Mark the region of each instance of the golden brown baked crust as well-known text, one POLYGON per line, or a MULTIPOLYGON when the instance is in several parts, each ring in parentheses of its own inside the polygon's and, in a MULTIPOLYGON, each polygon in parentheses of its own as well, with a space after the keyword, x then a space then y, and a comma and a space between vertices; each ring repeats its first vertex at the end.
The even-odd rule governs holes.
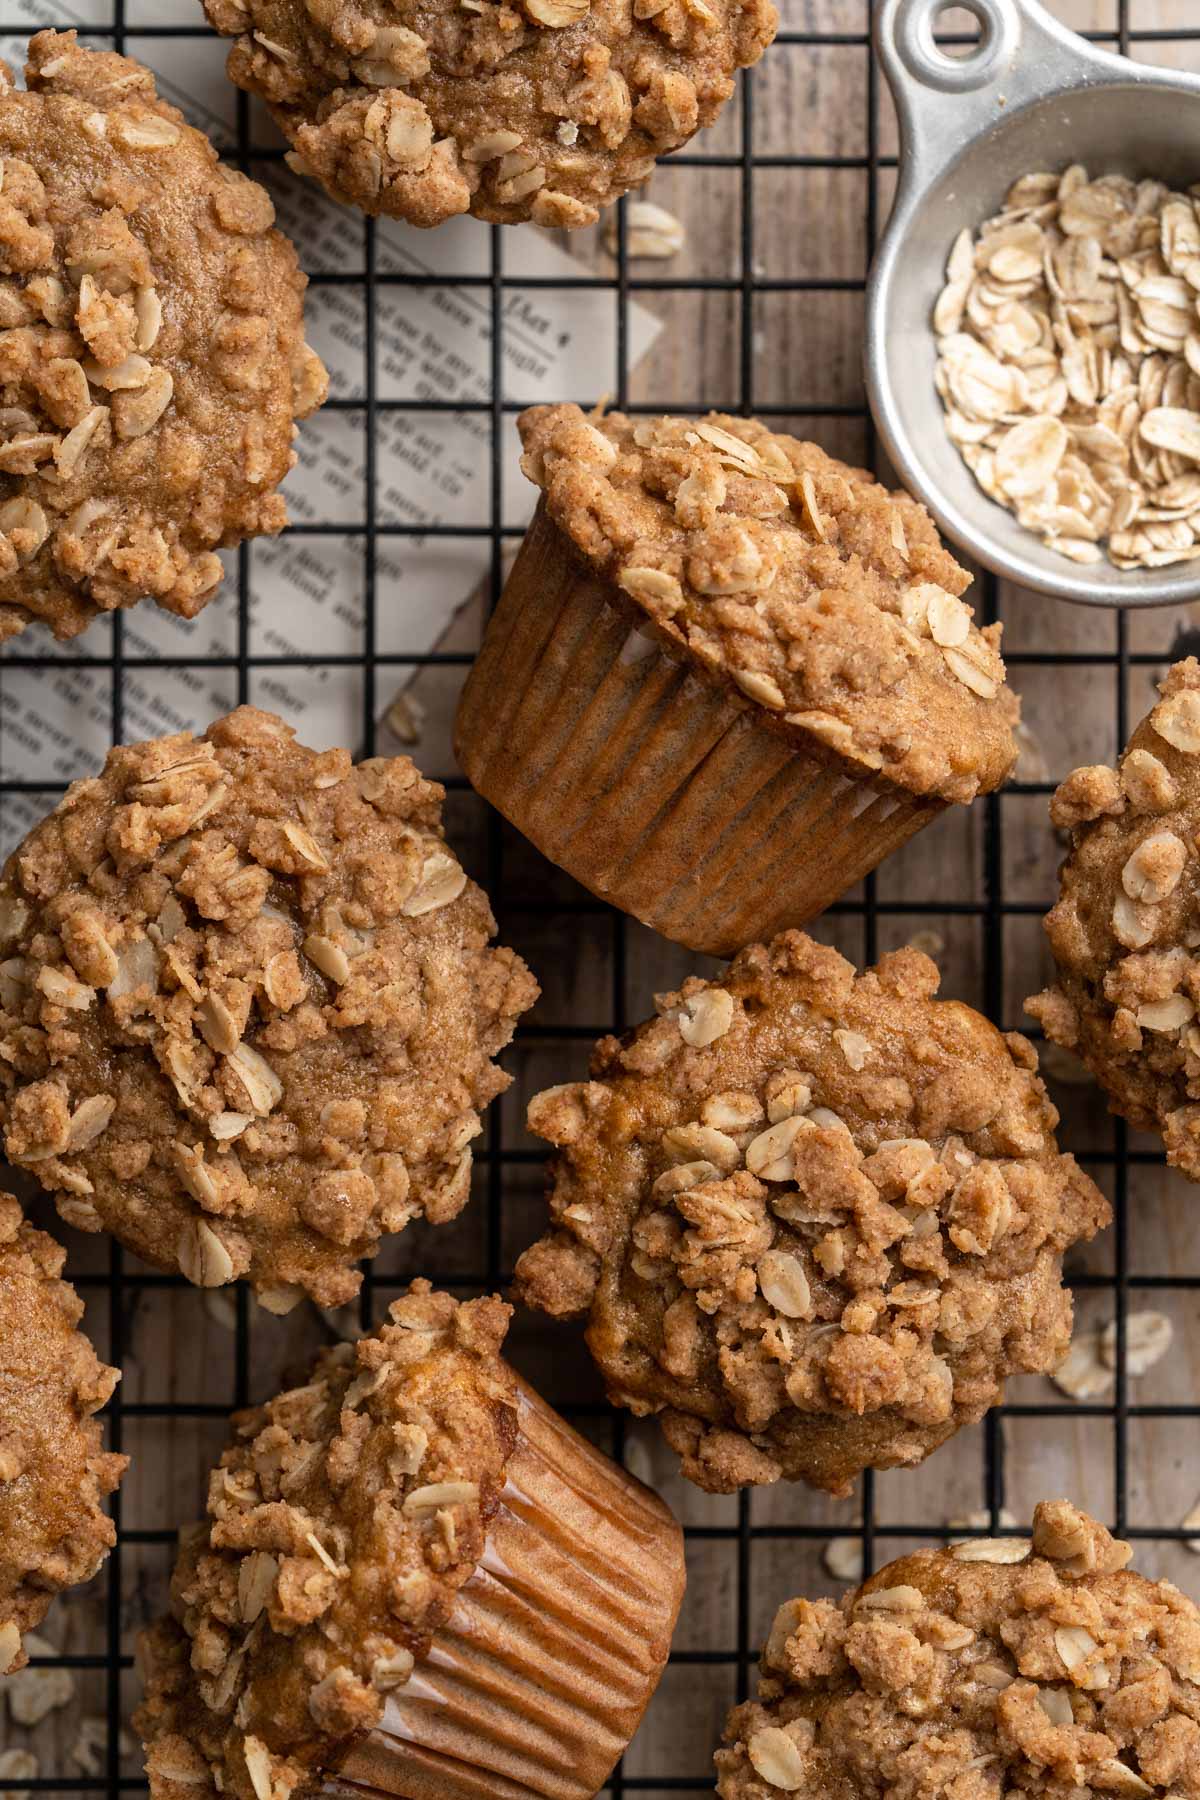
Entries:
POLYGON ((520 415, 524 471, 544 492, 550 516, 590 564, 612 582, 613 594, 662 636, 757 704, 764 719, 811 752, 825 750, 912 792, 963 802, 1001 785, 1014 763, 1018 701, 1005 684, 998 624, 977 630, 959 597, 971 580, 942 546, 927 512, 906 494, 886 492, 867 473, 836 462, 818 448, 749 420, 714 413, 703 420, 585 416, 576 405, 535 407, 520 415))
POLYGON ((292 166, 316 177, 335 198, 424 227, 467 211, 493 221, 575 227, 596 222, 599 208, 648 178, 658 155, 677 148, 713 119, 733 91, 733 72, 756 61, 775 34, 779 18, 766 0, 544 0, 468 0, 454 7, 425 0, 360 0, 330 8, 307 0, 205 0, 205 12, 215 29, 236 39, 227 64, 232 81, 265 99, 293 147, 292 166))
POLYGON ((468 1198, 478 1114, 508 1083, 492 1061, 536 996, 536 983, 515 953, 487 945, 495 926, 487 901, 446 848, 439 823, 443 791, 404 757, 352 765, 347 751, 311 752, 272 714, 241 707, 196 740, 188 733, 111 751, 100 777, 79 782, 12 855, 0 879, 0 1115, 6 1153, 55 1193, 62 1216, 82 1229, 108 1229, 150 1262, 212 1287, 245 1275, 271 1310, 285 1311, 306 1292, 326 1306, 352 1298, 362 1279, 354 1264, 419 1213, 437 1223, 456 1217, 468 1198))
POLYGON ((303 337, 302 298, 306 283, 290 243, 272 228, 273 206, 264 189, 219 161, 209 140, 156 94, 152 74, 127 58, 78 46, 75 32, 42 31, 31 39, 24 92, 0 64, 0 407, 0 642, 40 618, 61 638, 74 637, 96 616, 152 596, 164 609, 192 618, 214 593, 223 571, 214 549, 283 527, 286 508, 275 490, 292 464, 293 420, 311 413, 325 396, 327 375, 303 337))
POLYGON ((904 1556, 837 1603, 795 1599, 780 1608, 763 1656, 759 1698, 733 1710, 716 1760, 721 1800, 776 1800, 781 1790, 804 1800, 995 1800, 995 1796, 1079 1797, 1196 1796, 1200 1789, 1200 1610, 1173 1585, 1124 1570, 1132 1551, 1066 1501, 1039 1504, 1029 1540, 986 1540, 904 1556))
POLYGON ((1059 981, 1025 1003, 1051 1040, 1075 1052, 1107 1092, 1112 1108, 1140 1129, 1159 1131, 1171 1161, 1193 1180, 1200 1178, 1200 956, 1196 909, 1200 884, 1196 842, 1200 827, 1200 663, 1190 658, 1173 666, 1159 687, 1162 699, 1138 725, 1115 769, 1102 765, 1078 768, 1061 784, 1051 803, 1051 818, 1071 836, 1071 850, 1060 870, 1060 898, 1044 921, 1059 981))
POLYGON ((657 1415, 689 1478, 712 1492, 796 1477, 843 1494, 862 1468, 913 1464, 999 1399, 1009 1373, 1052 1369, 1068 1349, 1072 1303, 1061 1283, 1061 1253, 1108 1222, 1105 1199, 1052 1138, 1057 1115, 1037 1077, 1033 1049, 958 1002, 933 1002, 939 974, 927 956, 903 949, 861 976, 836 952, 795 931, 740 953, 721 982, 693 980, 659 1000, 660 1018, 596 1048, 591 1081, 548 1090, 530 1103, 529 1126, 559 1149, 551 1165, 551 1231, 518 1262, 521 1297, 557 1316, 589 1313, 588 1341, 615 1403, 657 1415))
POLYGON ((390 1308, 390 1322, 354 1346, 343 1344, 321 1353, 306 1384, 234 1419, 237 1438, 210 1479, 207 1523, 184 1541, 172 1584, 172 1616, 149 1632, 142 1648, 148 1695, 135 1723, 147 1744, 151 1795, 160 1800, 217 1793, 249 1800, 290 1795, 330 1761, 337 1746, 379 1722, 387 1693, 406 1683, 477 1565, 516 1437, 516 1382, 499 1355, 512 1310, 496 1297, 460 1304, 419 1281, 390 1308))
POLYGON ((18 1201, 0 1192, 0 1676, 25 1665, 21 1636, 42 1622, 55 1592, 93 1577, 115 1541, 115 1529, 99 1503, 116 1488, 129 1458, 102 1451, 102 1429, 93 1415, 107 1403, 121 1375, 100 1363, 87 1337, 77 1329, 84 1307, 70 1284, 60 1279, 66 1252, 48 1236, 24 1222, 18 1201))

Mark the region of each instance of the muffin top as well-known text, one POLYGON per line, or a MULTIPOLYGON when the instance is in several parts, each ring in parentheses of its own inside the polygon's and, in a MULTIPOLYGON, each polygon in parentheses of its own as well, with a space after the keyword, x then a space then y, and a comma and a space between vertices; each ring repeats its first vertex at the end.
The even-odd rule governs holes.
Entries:
POLYGON ((107 1403, 120 1378, 118 1371, 100 1364, 87 1337, 77 1327, 84 1308, 70 1284, 60 1279, 66 1252, 48 1236, 24 1222, 18 1201, 0 1192, 0 1677, 26 1664, 21 1635, 42 1622, 54 1592, 93 1577, 115 1540, 115 1531, 99 1502, 116 1488, 129 1458, 102 1451, 102 1427, 92 1416, 107 1403))
POLYGON ((336 8, 320 8, 305 0, 204 0, 208 21, 235 42, 227 62, 231 80, 264 98, 293 146, 292 166, 316 177, 335 199, 427 227, 467 211, 497 223, 531 219, 544 226, 573 227, 595 223, 599 208, 647 179, 658 155, 677 148, 712 120, 733 91, 733 72, 758 60, 779 23, 771 0, 596 0, 523 0, 521 5, 474 0, 456 8, 420 0, 353 0, 336 8))
POLYGON ((0 63, 0 243, 5 271, 0 285, 0 642, 39 618, 60 638, 74 637, 96 616, 150 596, 168 611, 192 618, 213 594, 223 572, 214 548, 283 527, 286 509, 275 489, 291 467, 294 424, 324 399, 327 375, 303 338, 303 277, 290 243, 272 228, 273 205, 263 188, 220 162, 207 138, 157 95, 151 73, 123 56, 81 48, 74 32, 42 31, 31 39, 24 92, 0 63))
POLYGON ((950 1800, 984 1800, 1003 1794, 1079 1800, 1084 1796, 1194 1795, 1200 1770, 1200 1610, 1173 1585, 1124 1571, 1132 1550, 1064 1500, 1037 1506, 1031 1542, 1021 1539, 979 1540, 902 1557, 837 1603, 794 1599, 779 1608, 763 1657, 759 1698, 733 1710, 716 1761, 722 1800, 775 1800, 781 1790, 805 1800, 883 1800, 883 1796, 945 1795, 950 1800))
POLYGON ((346 750, 309 751, 276 716, 247 707, 215 722, 201 740, 187 733, 110 751, 102 776, 79 782, 11 856, 0 880, 0 1112, 6 1154, 54 1192, 63 1217, 86 1230, 108 1229, 148 1261, 208 1287, 246 1276, 269 1309, 286 1312, 305 1292, 324 1306, 348 1301, 362 1282, 354 1263, 417 1215, 444 1223, 467 1202, 479 1112, 508 1082, 493 1062, 538 988, 514 953, 487 945, 495 926, 487 901, 445 846, 439 818, 443 792, 403 757, 353 765, 346 750))
POLYGON ((818 448, 749 420, 715 413, 702 420, 586 415, 574 404, 531 408, 520 416, 524 472, 542 489, 550 517, 667 649, 677 645, 761 709, 763 718, 808 753, 844 758, 914 793, 963 802, 1001 785, 1015 761, 1016 698, 1005 684, 998 623, 979 630, 959 597, 971 579, 943 547, 927 512, 906 494, 887 492, 866 473, 835 461, 818 448))
POLYGON ((1072 838, 1060 875, 1060 898, 1044 922, 1058 971, 1058 983, 1025 1003, 1052 1040, 1074 1051, 1108 1092, 1113 1108, 1139 1128, 1161 1132, 1171 1161, 1192 1179, 1200 1179, 1200 961, 1200 663, 1192 657, 1173 666, 1159 687, 1162 698, 1135 730, 1115 770, 1104 765, 1078 768, 1060 785, 1051 803, 1051 819, 1072 838))
POLYGON ((306 1384, 233 1419, 237 1437, 210 1478, 207 1520, 184 1539, 172 1583, 172 1616, 148 1632, 141 1650, 148 1696, 135 1722, 147 1745, 150 1791, 155 1800, 198 1800, 217 1792, 244 1800, 291 1793, 344 1742, 380 1722, 386 1694, 406 1684, 483 1553, 487 1526, 497 1506, 517 1434, 516 1381, 499 1355, 512 1310, 496 1297, 461 1304, 419 1280, 390 1307, 390 1322, 354 1346, 341 1343, 319 1356, 306 1384))
POLYGON ((1008 1373, 1053 1368, 1068 1349, 1072 1304, 1061 1284, 1061 1252, 1108 1221, 1105 1199, 1052 1138, 1057 1115, 1037 1077, 1034 1050, 958 1002, 934 1002, 939 973, 924 954, 902 949, 860 977, 844 958, 797 931, 740 952, 722 981, 691 980, 659 1000, 659 1018, 596 1048, 591 1081, 550 1089, 530 1103, 529 1126, 559 1149, 551 1165, 551 1231, 519 1260, 521 1296, 555 1315, 589 1314, 588 1341, 615 1403, 660 1414, 665 1434, 696 1484, 718 1493, 787 1476, 844 1494, 862 1468, 913 1464, 997 1400, 1008 1373))

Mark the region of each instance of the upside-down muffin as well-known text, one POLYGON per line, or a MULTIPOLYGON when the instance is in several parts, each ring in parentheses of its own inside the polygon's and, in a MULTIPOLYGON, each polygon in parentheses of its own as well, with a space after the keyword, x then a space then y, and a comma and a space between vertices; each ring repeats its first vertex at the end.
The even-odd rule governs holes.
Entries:
POLYGON ((780 1607, 763 1654, 759 1696, 732 1711, 716 1761, 720 1800, 776 1800, 780 1791, 807 1800, 910 1800, 936 1794, 948 1800, 983 1800, 1017 1795, 1046 1800, 1186 1799, 1200 1791, 1200 1611, 1178 1588, 1126 1569, 1133 1551, 1065 1500, 1038 1505, 1031 1538, 980 1539, 902 1557, 836 1602, 795 1598, 780 1607))
POLYGON ((480 1113, 508 1084, 494 1060, 538 990, 520 957, 488 943, 496 927, 486 898, 447 848, 441 829, 442 790, 404 757, 353 764, 347 750, 310 751, 275 715, 244 706, 194 738, 190 732, 112 750, 99 777, 78 782, 13 853, 0 876, 0 1124, 5 1154, 54 1193, 63 1218, 86 1230, 107 1229, 149 1262, 208 1288, 246 1277, 268 1309, 284 1313, 306 1293, 323 1306, 345 1303, 362 1283, 356 1263, 417 1216, 443 1224, 466 1205, 480 1113))
POLYGON ((428 0, 353 0, 334 9, 301 0, 205 0, 205 12, 216 30, 235 39, 227 64, 232 81, 264 99, 291 144, 291 166, 316 178, 335 199, 426 228, 468 211, 486 220, 571 228, 595 223, 600 208, 649 178, 657 156, 676 149, 713 120, 733 92, 735 71, 756 62, 774 35, 779 20, 770 0, 547 0, 467 0, 461 5, 428 4, 428 0))
POLYGON ((522 468, 543 495, 465 687, 456 728, 456 753, 472 784, 545 854, 589 889, 681 944, 722 957, 813 917, 946 808, 1001 786, 1014 761, 1017 705, 999 655, 1000 625, 978 628, 961 596, 971 580, 944 548, 925 509, 810 445, 750 419, 586 417, 577 406, 540 406, 521 414, 522 468))
POLYGON ((99 1503, 116 1488, 129 1458, 102 1450, 102 1429, 94 1415, 105 1405, 120 1379, 119 1371, 102 1365, 78 1324, 84 1308, 71 1284, 60 1278, 66 1252, 48 1236, 25 1222, 17 1200, 0 1192, 0 1678, 25 1665, 22 1637, 42 1621, 55 1593, 93 1577, 115 1542, 115 1529, 99 1503))
POLYGON ((1044 923, 1057 968, 1057 982, 1025 1003, 1052 1040, 1077 1054, 1108 1095, 1112 1108, 1139 1128, 1161 1134, 1170 1160, 1193 1180, 1200 1179, 1200 860, 1200 663, 1190 657, 1171 668, 1160 687, 1161 699, 1136 728, 1115 769, 1102 764, 1078 768, 1060 785, 1051 802, 1051 820, 1070 835, 1070 851, 1060 870, 1060 896, 1044 923))
POLYGON ((283 528, 287 516, 278 488, 293 463, 294 422, 319 406, 327 387, 325 369, 304 340, 302 300, 306 283, 291 245, 273 226, 274 208, 264 188, 219 161, 211 142, 157 94, 151 72, 123 56, 79 46, 75 32, 42 31, 30 40, 25 91, 0 67, 0 521, 0 642, 40 619, 61 639, 76 636, 95 616, 148 599, 189 619, 212 597, 223 573, 216 549, 283 528))
POLYGON ((1068 1350, 1073 1307, 1062 1281, 1062 1253, 1107 1223, 1108 1203, 1052 1135, 1058 1118, 1037 1075, 1034 1049, 961 1003, 936 1001, 937 968, 917 950, 895 951, 861 976, 835 951, 795 931, 742 952, 719 981, 692 980, 658 1000, 659 1016, 621 1039, 605 1038, 594 1053, 591 1080, 549 1089, 530 1103, 530 1128, 556 1146, 550 1169, 551 1230, 517 1264, 521 1297, 556 1316, 587 1316, 587 1340, 614 1403, 658 1418, 688 1477, 713 1492, 796 1477, 842 1495, 862 1469, 914 1464, 998 1401, 1010 1373, 1054 1369, 1068 1350))
POLYGON ((148 1634, 141 1649, 148 1697, 136 1721, 147 1744, 151 1800, 290 1800, 317 1794, 344 1800, 391 1794, 421 1800, 479 1800, 482 1795, 592 1800, 635 1729, 663 1669, 684 1586, 682 1533, 662 1502, 581 1438, 507 1368, 500 1354, 511 1310, 495 1297, 461 1304, 417 1281, 376 1334, 322 1353, 304 1384, 235 1419, 236 1437, 211 1477, 207 1521, 185 1537, 172 1585, 172 1615, 148 1634))

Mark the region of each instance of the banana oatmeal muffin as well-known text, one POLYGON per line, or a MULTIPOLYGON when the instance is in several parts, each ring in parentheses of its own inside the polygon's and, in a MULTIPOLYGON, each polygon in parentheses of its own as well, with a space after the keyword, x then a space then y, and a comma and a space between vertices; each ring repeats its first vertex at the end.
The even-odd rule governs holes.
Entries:
POLYGON ((1135 730, 1115 769, 1102 765, 1078 768, 1060 785, 1051 802, 1051 819, 1070 836, 1071 849, 1060 870, 1060 898, 1044 921, 1057 969, 1057 983, 1025 1003, 1051 1040, 1075 1052, 1106 1092, 1113 1110, 1139 1128, 1161 1134, 1170 1161, 1192 1180, 1200 1180, 1200 864, 1200 663, 1192 657, 1173 666, 1158 688, 1162 698, 1135 730))
POLYGON ((759 1697, 732 1710, 716 1761, 721 1800, 775 1800, 781 1790, 804 1800, 989 1800, 1002 1795, 1068 1800, 1169 1796, 1177 1800, 1200 1793, 1200 1611, 1177 1587, 1125 1569, 1133 1550, 1065 1500, 1037 1506, 1031 1539, 981 1539, 902 1557, 836 1603, 795 1598, 780 1607, 763 1654, 759 1697))
POLYGON ((509 1084, 493 1061, 538 993, 533 977, 513 951, 488 946, 495 927, 487 900, 444 844, 440 788, 404 757, 353 764, 346 750, 309 751, 275 715, 243 706, 195 739, 188 733, 111 750, 101 776, 79 782, 12 855, 0 876, 0 1123, 6 1155, 54 1193, 63 1218, 84 1230, 106 1229, 152 1264, 211 1288, 246 1276, 267 1308, 284 1313, 306 1293, 323 1306, 345 1303, 361 1286, 355 1263, 417 1215, 443 1224, 466 1205, 480 1111, 509 1084))
POLYGON ((220 162, 207 138, 157 95, 152 74, 124 56, 80 47, 73 32, 41 31, 30 40, 24 92, 0 63, 0 254, 5 272, 0 278, 0 642, 40 619, 61 639, 75 637, 95 617, 149 597, 170 612, 192 618, 212 596, 223 574, 216 548, 283 528, 286 510, 277 488, 293 463, 294 421, 312 412, 326 395, 326 371, 303 337, 302 297, 306 283, 289 242, 272 228, 273 205, 263 188, 220 162))
POLYGON ((236 40, 227 60, 232 81, 263 98, 292 146, 291 166, 316 178, 335 199, 426 228, 468 211, 493 222, 533 221, 543 226, 575 227, 596 223, 600 208, 649 178, 657 157, 678 148, 714 119, 734 90, 734 72, 757 61, 778 28, 771 0, 639 0, 634 7, 611 0, 464 0, 462 5, 435 5, 426 0, 362 0, 323 9, 306 0, 203 0, 214 29, 236 40))
POLYGON ((1017 709, 999 654, 1000 625, 977 628, 960 596, 969 583, 920 505, 805 443, 751 420, 715 414, 700 420, 591 415, 565 404, 522 413, 523 468, 543 496, 463 693, 455 743, 473 785, 546 855, 594 892, 689 948, 723 956, 815 915, 946 807, 999 787, 1014 764, 1017 709))
POLYGON ((1058 1118, 1037 1075, 1033 1047, 958 1002, 935 1002, 939 971, 923 953, 900 949, 861 976, 836 952, 795 931, 741 952, 721 981, 693 979, 657 1000, 659 1018, 596 1047, 590 1081, 549 1089, 530 1103, 529 1127, 557 1147, 550 1169, 551 1231, 519 1259, 520 1296, 555 1316, 588 1315, 587 1340, 615 1404, 658 1417, 690 1480, 715 1493, 788 1477, 844 1495, 861 1470, 914 1464, 998 1401, 1010 1373, 1050 1371, 1068 1351, 1073 1307, 1062 1281, 1062 1253, 1109 1221, 1105 1198, 1052 1136, 1058 1118))
POLYGON ((49 1237, 25 1222, 16 1198, 0 1192, 0 1677, 26 1665, 22 1636, 42 1622, 54 1593, 95 1576, 115 1540, 115 1531, 99 1502, 116 1489, 129 1458, 102 1450, 102 1429, 93 1416, 107 1403, 121 1375, 99 1363, 89 1340, 77 1327, 84 1308, 72 1286, 60 1278, 66 1252, 49 1237))
POLYGON ((591 1800, 632 1735, 663 1669, 684 1586, 683 1537, 665 1505, 563 1423, 500 1359, 511 1310, 496 1297, 461 1303, 416 1281, 376 1334, 323 1352, 304 1385, 234 1419, 236 1436, 210 1481, 207 1522, 185 1535, 172 1585, 171 1616, 147 1634, 140 1649, 148 1695, 135 1722, 147 1744, 151 1800, 288 1800, 319 1793, 345 1800, 383 1792, 419 1800, 478 1800, 481 1795, 591 1800))

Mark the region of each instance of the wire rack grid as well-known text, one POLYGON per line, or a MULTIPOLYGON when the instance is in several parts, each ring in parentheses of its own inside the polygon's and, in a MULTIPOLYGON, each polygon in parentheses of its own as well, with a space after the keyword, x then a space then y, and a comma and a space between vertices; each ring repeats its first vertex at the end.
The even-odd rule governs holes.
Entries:
MULTIPOLYGON (((801 367, 785 405, 761 394, 761 312, 772 295, 808 308, 863 291, 862 274, 770 276, 760 272, 759 219, 766 171, 861 174, 862 236, 874 244, 891 182, 887 105, 869 50, 871 0, 794 0, 766 63, 741 77, 735 149, 711 150, 703 138, 670 162, 672 170, 727 170, 738 209, 736 273, 671 277, 630 258, 626 206, 620 206, 613 263, 552 286, 604 291, 615 309, 615 369, 596 371, 595 392, 633 411, 696 411, 700 393, 643 390, 631 365, 629 311, 636 300, 667 316, 685 294, 727 295, 737 315, 728 392, 703 397, 723 410, 852 427, 870 438, 860 398, 808 399, 801 367), (851 154, 792 154, 759 146, 755 107, 773 57, 815 58, 832 51, 857 56, 863 145, 851 154)), ((503 230, 491 229, 487 272, 452 280, 482 297, 490 318, 490 392, 475 405, 382 393, 374 354, 376 311, 384 291, 446 279, 380 269, 374 224, 363 222, 361 268, 313 271, 313 290, 348 288, 361 295, 366 344, 360 397, 329 402, 362 421, 364 489, 360 524, 297 524, 292 534, 351 536, 361 556, 361 648, 319 658, 323 666, 360 684, 360 753, 373 753, 385 683, 433 672, 453 684, 472 658, 469 648, 413 653, 377 650, 381 589, 377 556, 384 540, 449 536, 483 539, 490 552, 490 599, 499 595, 506 544, 518 533, 505 523, 500 447, 524 399, 503 384, 507 297, 546 285, 510 267, 503 230), (472 411, 484 422, 490 455, 487 516, 438 528, 383 518, 377 499, 376 427, 391 408, 426 414, 472 411)), ((671 1659, 676 1692, 649 1714, 652 1756, 631 1755, 608 1783, 611 1795, 709 1789, 708 1742, 727 1703, 747 1696, 769 1606, 820 1577, 818 1554, 833 1529, 858 1541, 866 1569, 907 1542, 950 1535, 934 1480, 906 1497, 893 1478, 866 1477, 842 1514, 800 1490, 713 1504, 672 1484, 653 1463, 684 1516, 693 1584, 711 1588, 671 1659)), ((479 1159, 471 1241, 448 1252, 446 1235, 422 1239, 397 1270, 367 1266, 360 1323, 373 1324, 400 1281, 419 1271, 467 1293, 504 1286, 516 1250, 536 1229, 539 1152, 520 1132, 519 1087, 544 1083, 546 1066, 581 1075, 588 1041, 650 1009, 645 973, 660 971, 646 933, 530 863, 531 852, 471 798, 454 768, 425 768, 444 781, 475 848, 475 872, 493 898, 504 940, 525 952, 540 975, 539 954, 569 962, 576 933, 591 933, 600 974, 587 1011, 535 1012, 514 1053, 527 1061, 515 1095, 491 1109, 479 1159), (527 1203, 515 1228, 509 1214, 515 1192, 527 1203)), ((1098 1295, 1115 1316, 1116 1367, 1112 1394, 1081 1406, 1044 1387, 1016 1395, 959 1446, 957 1469, 992 1525, 1028 1469, 1010 1450, 1009 1433, 1027 1422, 1039 1442, 1090 1425, 1107 1440, 1093 1492, 1079 1495, 1121 1532, 1172 1549, 1184 1541, 1178 1517, 1143 1514, 1131 1500, 1131 1435, 1153 1422, 1195 1447, 1200 1413, 1187 1389, 1153 1405, 1136 1402, 1125 1355, 1130 1303, 1140 1294, 1170 1294, 1191 1317, 1200 1288, 1199 1263, 1169 1255, 1146 1263, 1131 1254, 1130 1183, 1162 1158, 1092 1109, 1074 1146, 1113 1197, 1116 1222, 1104 1255, 1073 1272, 1081 1302, 1098 1295)), ((1050 771, 1040 769, 978 806, 965 892, 918 898, 879 877, 834 908, 820 927, 862 962, 919 927, 959 930, 967 994, 995 1020, 1014 1026, 1013 931, 1036 925, 1048 894, 1032 897, 1009 880, 1012 807, 1044 810, 1050 771)), ((0 1790, 109 1795, 145 1791, 137 1757, 120 1739, 130 1709, 133 1631, 146 1611, 143 1558, 153 1559, 160 1603, 175 1537, 170 1521, 143 1522, 126 1496, 112 1501, 119 1539, 97 1588, 100 1624, 58 1659, 86 1680, 109 1729, 98 1767, 87 1773, 62 1754, 35 1779, 0 1776, 0 1790)), ((160 1447, 204 1428, 219 1434, 229 1410, 263 1395, 262 1323, 240 1289, 233 1298, 227 1387, 220 1393, 184 1355, 167 1395, 130 1396, 128 1377, 106 1413, 110 1447, 139 1451, 149 1429, 160 1447)), ((1110 635, 1035 633, 1008 658, 1015 682, 1086 677, 1108 695, 1101 732, 1109 755, 1125 739, 1131 687, 1167 661, 1165 635, 1119 616, 1110 635)), ((129 652, 120 616, 102 656, 83 640, 72 666, 103 670, 109 682, 111 742, 126 736, 122 683, 133 670, 225 671, 238 701, 249 700, 262 673, 306 667, 311 659, 260 652, 252 636, 253 547, 240 550, 233 591, 215 604, 236 607, 237 647, 227 655, 148 657, 129 652)), ((185 1283, 144 1269, 111 1243, 89 1261, 72 1232, 69 1274, 107 1321, 107 1358, 124 1368, 147 1308, 182 1306, 185 1283)), ((1121 48, 1200 62, 1200 33, 1169 0, 1115 0, 1092 36, 1121 48)), ((536 1333, 522 1344, 550 1399, 619 1457, 645 1442, 606 1408, 578 1363, 556 1366, 536 1333)), ((201 23, 131 21, 125 0, 114 0, 110 22, 88 27, 88 37, 143 56, 156 39, 204 37, 201 23)), ((237 97, 237 160, 260 175, 281 153, 258 136, 261 115, 237 97)), ((0 657, 0 695, 54 660, 31 632, 0 657)), ((54 801, 56 785, 6 771, 0 737, 0 806, 16 795, 54 801)), ((976 590, 988 619, 1018 603, 985 578, 976 590)), ((670 986, 682 971, 677 958, 654 984, 670 986)), ((20 1740, 0 1717, 0 1747, 20 1740)))

